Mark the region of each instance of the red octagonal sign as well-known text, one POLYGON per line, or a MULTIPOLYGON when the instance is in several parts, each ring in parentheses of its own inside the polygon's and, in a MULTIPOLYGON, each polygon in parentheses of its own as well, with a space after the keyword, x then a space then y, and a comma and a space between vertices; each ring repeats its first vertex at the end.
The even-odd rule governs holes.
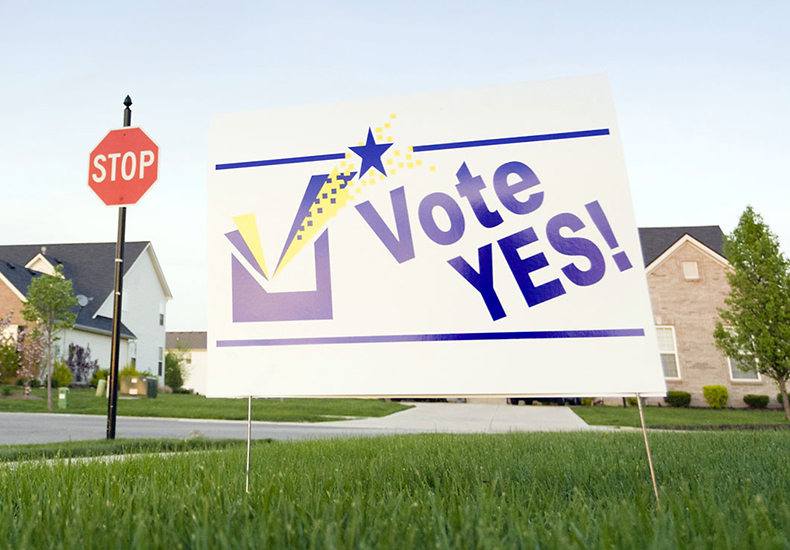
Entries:
POLYGON ((157 179, 159 155, 158 146, 139 128, 126 128, 110 131, 91 153, 89 167, 89 185, 106 205, 127 205, 136 203, 157 179))

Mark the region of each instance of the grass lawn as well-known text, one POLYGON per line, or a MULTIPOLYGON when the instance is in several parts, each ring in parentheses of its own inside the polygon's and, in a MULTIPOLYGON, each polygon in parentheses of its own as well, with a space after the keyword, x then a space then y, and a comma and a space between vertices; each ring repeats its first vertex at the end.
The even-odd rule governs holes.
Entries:
POLYGON ((729 549, 790 547, 789 476, 785 475, 790 438, 783 432, 656 433, 650 436, 661 494, 661 507, 654 501, 641 433, 575 433, 476 435, 438 434, 271 443, 253 448, 251 494, 244 494, 244 448, 166 457, 138 457, 111 463, 23 464, 10 469, 0 465, 0 548, 72 548, 211 549, 240 548, 489 549, 729 549))
MULTIPOLYGON (((773 425, 790 425, 787 420, 783 411, 769 410, 725 409, 702 409, 659 407, 644 407, 645 420, 647 427, 664 426, 702 426, 773 425)), ((608 406, 596 406, 594 407, 573 407, 574 412, 590 425, 641 427, 638 410, 634 405, 627 408, 608 406)))
MULTIPOLYGON (((254 420, 289 422, 316 422, 343 419, 347 417, 382 417, 411 407, 399 403, 370 399, 287 399, 282 402, 278 399, 258 399, 253 401, 252 411, 254 420)), ((133 416, 247 420, 247 399, 209 399, 202 396, 186 394, 161 394, 155 399, 118 397, 118 416, 133 416)), ((70 394, 70 404, 68 410, 57 409, 57 390, 53 390, 53 413, 107 415, 107 398, 95 397, 95 389, 71 389, 70 394)), ((33 389, 33 394, 42 399, 31 400, 0 397, 0 412, 17 412, 40 413, 47 412, 46 388, 33 389)), ((23 388, 4 386, 21 395, 23 388)))
MULTIPOLYGON (((246 446, 246 441, 235 439, 219 439, 194 438, 190 439, 139 439, 91 440, 38 444, 16 445, 0 445, 0 462, 62 458, 99 457, 99 456, 181 452, 215 450, 246 446)), ((271 439, 251 441, 254 446, 271 443, 271 439)))

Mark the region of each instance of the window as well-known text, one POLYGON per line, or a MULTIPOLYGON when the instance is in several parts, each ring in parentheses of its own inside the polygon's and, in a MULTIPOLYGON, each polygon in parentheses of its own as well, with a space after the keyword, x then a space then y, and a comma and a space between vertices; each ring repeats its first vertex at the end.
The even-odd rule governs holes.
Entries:
POLYGON ((163 376, 164 356, 164 350, 161 346, 158 349, 158 375, 159 377, 163 376))
POLYGON ((137 341, 129 341, 129 362, 132 367, 136 367, 136 361, 137 341))
POLYGON ((670 379, 680 379, 677 357, 677 353, 674 330, 673 326, 656 327, 658 345, 665 378, 670 379))
POLYGON ((737 359, 728 358, 730 369, 731 380, 736 381, 760 381, 760 374, 755 370, 751 370, 745 371, 738 367, 740 363, 737 359))
POLYGON ((700 279, 698 263, 695 261, 686 261, 682 263, 682 267, 684 278, 687 280, 698 280, 700 279))
POLYGON ((160 302, 159 323, 160 326, 164 326, 165 314, 165 306, 164 302, 160 302))

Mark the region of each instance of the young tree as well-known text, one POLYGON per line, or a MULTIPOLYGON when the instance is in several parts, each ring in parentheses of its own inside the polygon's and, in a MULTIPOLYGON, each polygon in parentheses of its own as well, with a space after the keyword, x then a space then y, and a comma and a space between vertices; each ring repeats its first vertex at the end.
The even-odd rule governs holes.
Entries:
POLYGON ((778 240, 761 218, 751 207, 747 207, 734 231, 725 241, 725 255, 734 269, 727 274, 730 287, 730 295, 725 301, 729 309, 719 311, 720 320, 717 324, 714 334, 716 345, 730 358, 736 360, 742 370, 754 370, 774 380, 779 387, 786 416, 790 421, 790 405, 787 394, 787 382, 790 377, 790 278, 788 262, 780 251, 778 240))
POLYGON ((31 392, 30 382, 38 376, 41 363, 46 351, 46 337, 36 328, 19 333, 16 345, 18 353, 18 358, 19 368, 15 374, 24 381, 25 395, 29 395, 31 392))
POLYGON ((52 348, 56 331, 72 327, 77 316, 72 310, 77 303, 77 299, 73 295, 72 282, 64 278, 62 265, 58 265, 55 269, 56 273, 52 275, 44 274, 32 280, 28 288, 27 301, 22 312, 24 317, 28 321, 36 323, 46 339, 47 363, 47 385, 48 409, 52 412, 52 389, 51 385, 52 371, 52 348))

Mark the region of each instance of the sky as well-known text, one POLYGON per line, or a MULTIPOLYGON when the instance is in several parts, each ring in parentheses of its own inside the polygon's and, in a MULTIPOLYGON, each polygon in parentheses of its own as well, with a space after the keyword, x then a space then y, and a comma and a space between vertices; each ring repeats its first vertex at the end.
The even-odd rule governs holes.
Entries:
POLYGON ((785 253, 790 252, 790 132, 790 57, 790 2, 586 2, 582 1, 330 2, 71 1, 47 2, 2 0, 0 27, 0 203, 0 244, 115 242, 118 208, 105 206, 87 185, 89 154, 109 130, 122 127, 124 97, 132 97, 132 125, 142 127, 160 146, 159 179, 138 204, 127 208, 127 241, 151 240, 175 299, 168 304, 167 330, 206 330, 206 184, 210 118, 215 114, 466 88, 601 73, 607 74, 614 100, 638 226, 717 225, 731 233, 746 205, 752 205, 779 238, 785 253))

